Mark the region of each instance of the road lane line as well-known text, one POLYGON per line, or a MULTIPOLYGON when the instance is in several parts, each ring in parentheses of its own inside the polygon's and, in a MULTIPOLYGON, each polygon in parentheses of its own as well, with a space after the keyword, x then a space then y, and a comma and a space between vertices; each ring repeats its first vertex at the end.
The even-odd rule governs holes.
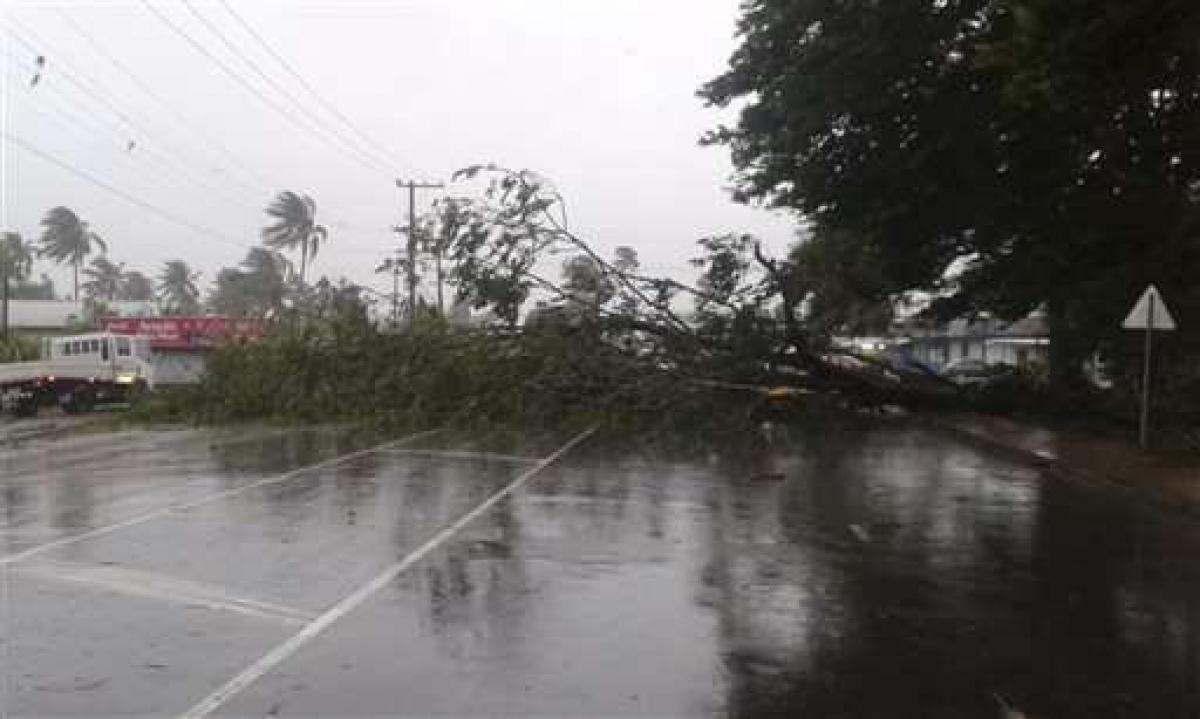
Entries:
POLYGON ((463 460, 481 460, 501 462, 536 464, 541 458, 535 457, 482 452, 451 450, 405 449, 386 449, 380 453, 395 455, 463 460))
POLYGON ((50 561, 24 564, 12 570, 19 576, 27 576, 46 581, 67 583, 102 589, 117 594, 180 604, 253 617, 304 625, 317 617, 314 613, 282 605, 231 595, 222 588, 181 578, 121 566, 50 561))
POLYGON ((36 460, 51 455, 55 464, 68 464, 88 460, 87 452, 102 449, 109 454, 154 451, 168 448, 172 445, 195 441, 206 441, 208 446, 229 446, 259 440, 286 436, 297 431, 293 428, 258 428, 251 432, 227 436, 216 436, 211 432, 193 429, 181 430, 133 430, 92 435, 70 439, 71 444, 47 443, 32 447, 25 447, 6 453, 0 452, 0 469, 11 470, 10 464, 20 464, 27 460, 36 460), (115 440, 132 439, 129 444, 115 446, 115 440), (66 459, 76 453, 84 456, 66 459))
POLYGON ((594 426, 576 436, 454 522, 445 527, 419 547, 386 569, 348 596, 338 602, 310 623, 182 714, 183 719, 197 719, 208 716, 219 709, 230 699, 289 658, 305 645, 390 583, 397 577, 505 498, 523 486, 554 462, 593 434, 598 429, 594 426))
POLYGON ((431 430, 411 435, 402 439, 389 441, 376 446, 336 456, 315 464, 291 470, 283 474, 265 478, 181 504, 172 504, 114 523, 52 541, 15 553, 0 557, 0 566, 10 565, 48 551, 104 535, 178 512, 183 512, 213 503, 257 488, 287 481, 301 475, 329 467, 434 434, 441 430, 431 430))

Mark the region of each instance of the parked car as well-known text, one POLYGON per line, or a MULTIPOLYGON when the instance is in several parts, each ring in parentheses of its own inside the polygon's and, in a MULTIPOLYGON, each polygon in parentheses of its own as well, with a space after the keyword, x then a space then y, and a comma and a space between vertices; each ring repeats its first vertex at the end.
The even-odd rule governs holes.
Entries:
POLYGON ((963 386, 973 386, 985 384, 994 374, 983 360, 972 358, 961 358, 947 364, 942 371, 942 375, 956 384, 963 386))

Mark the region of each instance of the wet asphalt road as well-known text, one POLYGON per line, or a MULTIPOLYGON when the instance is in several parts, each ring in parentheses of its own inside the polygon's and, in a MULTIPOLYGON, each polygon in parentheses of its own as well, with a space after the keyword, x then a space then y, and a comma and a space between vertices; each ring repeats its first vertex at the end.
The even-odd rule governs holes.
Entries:
POLYGON ((437 534, 520 476, 553 447, 485 457, 437 451, 480 449, 440 435, 369 452, 385 439, 336 428, 47 433, 0 444, 0 707, 11 716, 144 714, 175 715, 200 707, 231 715, 700 715, 850 717, 996 717, 999 697, 1032 715, 1047 717, 1184 717, 1198 714, 1200 522, 1062 481, 924 429, 896 425, 793 439, 783 462, 785 481, 749 481, 745 461, 716 456, 669 464, 597 451, 595 443, 571 452, 453 534, 437 534))

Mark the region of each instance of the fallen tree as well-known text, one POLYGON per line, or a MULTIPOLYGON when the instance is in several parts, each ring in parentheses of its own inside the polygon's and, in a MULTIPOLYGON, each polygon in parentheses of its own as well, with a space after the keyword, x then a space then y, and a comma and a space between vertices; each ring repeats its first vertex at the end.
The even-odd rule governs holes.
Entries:
POLYGON ((943 380, 924 374, 905 373, 877 360, 834 345, 831 336, 837 324, 813 324, 807 310, 826 286, 817 280, 799 252, 782 258, 770 257, 759 241, 749 235, 729 234, 699 239, 700 254, 690 261, 701 271, 696 284, 641 273, 633 250, 621 247, 611 261, 569 227, 565 200, 549 181, 534 172, 479 164, 459 171, 454 178, 482 180, 486 185, 479 200, 454 204, 454 223, 443 223, 439 246, 445 248, 452 266, 450 276, 461 296, 515 328, 522 306, 534 291, 542 294, 567 322, 590 329, 612 344, 636 347, 642 357, 652 357, 659 367, 670 367, 683 380, 757 386, 782 385, 813 392, 836 393, 857 404, 924 404, 944 402, 954 393, 943 380), (568 256, 563 281, 555 281, 537 270, 550 256, 568 256), (686 318, 683 308, 689 299, 693 307, 686 318))
POLYGON ((428 307, 412 326, 380 327, 369 322, 362 298, 352 287, 321 283, 296 295, 293 309, 280 315, 264 342, 217 351, 201 384, 159 404, 179 416, 209 422, 273 419, 304 422, 353 419, 399 427, 452 426, 471 429, 562 427, 597 422, 643 437, 732 435, 754 424, 771 388, 798 415, 832 406, 930 405, 953 395, 939 379, 902 374, 879 361, 834 347, 827 333, 813 331, 805 312, 814 292, 800 280, 805 275, 791 258, 774 258, 750 235, 725 235, 700 239, 696 283, 645 274, 633 248, 619 248, 610 260, 569 227, 564 199, 546 180, 531 172, 478 165, 457 174, 484 182, 479 198, 442 203, 422 224, 422 242, 444 254, 446 277, 460 299, 493 318, 484 327, 457 327, 428 307))

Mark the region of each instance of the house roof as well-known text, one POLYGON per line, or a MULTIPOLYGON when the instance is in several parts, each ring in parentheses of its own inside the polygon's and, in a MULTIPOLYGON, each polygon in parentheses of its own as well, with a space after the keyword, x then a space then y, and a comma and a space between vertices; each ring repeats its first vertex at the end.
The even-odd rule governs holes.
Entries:
MULTIPOLYGON (((34 330, 55 330, 64 329, 82 320, 85 316, 83 303, 69 300, 9 300, 9 323, 12 328, 34 330)), ((157 314, 157 306, 154 302, 131 301, 114 301, 106 304, 112 314, 124 317, 146 316, 157 314)))
POLYGON ((82 302, 55 300, 11 300, 9 304, 9 323, 11 327, 27 329, 61 329, 81 320, 84 315, 82 302))

